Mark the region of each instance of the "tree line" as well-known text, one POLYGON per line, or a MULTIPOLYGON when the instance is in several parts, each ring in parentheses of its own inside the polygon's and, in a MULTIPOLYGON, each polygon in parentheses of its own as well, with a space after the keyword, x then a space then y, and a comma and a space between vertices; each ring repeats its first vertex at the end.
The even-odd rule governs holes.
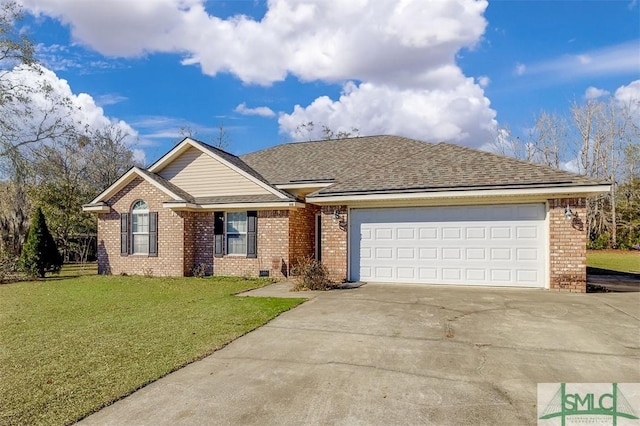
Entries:
POLYGON ((83 212, 81 207, 114 181, 134 164, 134 156, 129 144, 130 135, 115 124, 108 124, 97 128, 81 121, 78 107, 67 97, 61 95, 42 77, 43 71, 34 56, 34 44, 17 29, 16 24, 21 18, 21 10, 15 3, 9 2, 0 5, 0 268, 11 268, 16 262, 24 244, 31 217, 36 208, 40 207, 59 250, 66 261, 86 259, 89 249, 95 241, 96 229, 95 217, 83 212))
POLYGON ((501 129, 493 144, 493 149, 500 153, 555 168, 573 171, 611 184, 612 192, 588 199, 587 229, 589 240, 588 247, 595 249, 640 247, 640 99, 630 97, 624 100, 611 96, 607 98, 591 99, 580 102, 574 101, 566 114, 542 112, 535 117, 534 123, 524 138, 515 136, 509 129, 501 129))

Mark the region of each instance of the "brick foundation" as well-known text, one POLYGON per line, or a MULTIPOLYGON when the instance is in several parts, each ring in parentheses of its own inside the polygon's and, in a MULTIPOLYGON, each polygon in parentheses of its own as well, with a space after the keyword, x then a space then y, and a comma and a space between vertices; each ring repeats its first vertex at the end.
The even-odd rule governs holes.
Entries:
POLYGON ((550 289, 559 291, 578 292, 586 292, 586 245, 587 239, 586 222, 586 203, 584 198, 569 198, 549 200, 549 249, 550 257, 549 261, 550 283, 550 289), (573 220, 565 219, 565 209, 568 204, 574 214, 573 220))

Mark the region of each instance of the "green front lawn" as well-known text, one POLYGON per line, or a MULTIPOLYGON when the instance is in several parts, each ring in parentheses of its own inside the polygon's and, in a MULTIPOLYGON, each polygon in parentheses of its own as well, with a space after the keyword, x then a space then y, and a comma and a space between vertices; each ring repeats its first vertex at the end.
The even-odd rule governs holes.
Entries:
POLYGON ((239 292, 264 285, 266 281, 235 278, 160 278, 101 276, 93 275, 0 285, 0 424, 68 424, 189 363, 213 352, 238 337, 262 325, 279 314, 301 303, 302 299, 250 298, 232 296, 239 292))
POLYGON ((640 251, 612 250, 589 250, 587 253, 587 264, 590 273, 602 274, 607 273, 631 273, 640 274, 640 251))

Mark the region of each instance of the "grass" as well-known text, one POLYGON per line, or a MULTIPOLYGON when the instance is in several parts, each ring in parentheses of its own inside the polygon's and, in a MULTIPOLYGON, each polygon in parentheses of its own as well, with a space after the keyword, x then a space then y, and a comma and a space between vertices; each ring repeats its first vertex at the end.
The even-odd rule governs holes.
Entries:
POLYGON ((587 253, 587 265, 590 273, 599 274, 640 274, 640 252, 636 251, 612 250, 589 250, 587 253))
POLYGON ((0 424, 58 425, 71 423, 192 361, 202 358, 242 335, 262 325, 279 314, 301 303, 302 299, 257 298, 235 297, 234 293, 265 285, 265 280, 234 278, 153 278, 85 275, 74 277, 0 285, 0 424))

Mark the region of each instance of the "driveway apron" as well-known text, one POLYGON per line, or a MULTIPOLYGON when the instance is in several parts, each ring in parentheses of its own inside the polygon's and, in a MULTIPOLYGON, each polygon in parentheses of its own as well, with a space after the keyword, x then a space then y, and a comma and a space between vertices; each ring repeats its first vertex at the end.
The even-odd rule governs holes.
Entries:
POLYGON ((640 382, 640 293, 570 294, 536 290, 367 284, 361 287, 323 293, 207 357, 169 375, 81 421, 82 425, 225 425, 290 425, 323 424, 350 425, 536 424, 537 383, 640 382))

